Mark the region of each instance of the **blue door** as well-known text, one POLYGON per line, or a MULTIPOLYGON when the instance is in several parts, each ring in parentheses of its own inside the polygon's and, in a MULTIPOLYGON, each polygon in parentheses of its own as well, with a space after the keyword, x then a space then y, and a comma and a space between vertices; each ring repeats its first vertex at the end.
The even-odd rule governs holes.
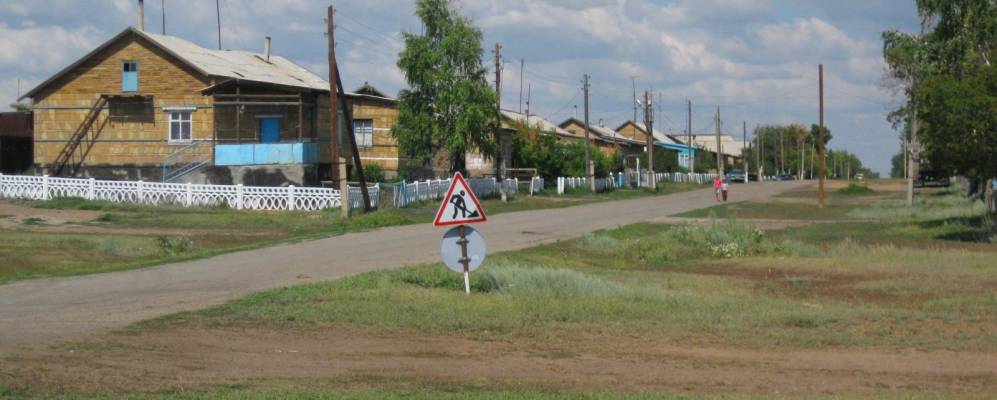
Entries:
POLYGON ((138 76, 138 61, 126 61, 123 63, 122 82, 122 92, 137 92, 139 83, 138 76))
POLYGON ((260 118, 260 143, 278 143, 280 140, 280 118, 260 118))

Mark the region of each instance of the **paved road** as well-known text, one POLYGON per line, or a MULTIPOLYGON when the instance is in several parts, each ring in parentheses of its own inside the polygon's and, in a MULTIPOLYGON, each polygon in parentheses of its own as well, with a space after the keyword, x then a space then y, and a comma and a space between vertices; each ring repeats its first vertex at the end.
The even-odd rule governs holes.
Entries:
MULTIPOLYGON (((443 229, 423 224, 388 228, 217 256, 211 258, 142 269, 74 277, 29 280, 0 286, 0 354, 66 340, 76 340, 157 316, 219 304, 260 290, 352 275, 372 270, 439 261, 438 248, 443 229)), ((656 219, 715 204, 710 189, 661 196, 590 204, 565 208, 498 214, 479 227, 492 252, 518 249, 577 236, 586 232, 656 219)), ((766 197, 800 185, 795 182, 770 182, 762 184, 733 185, 731 202, 766 197)))

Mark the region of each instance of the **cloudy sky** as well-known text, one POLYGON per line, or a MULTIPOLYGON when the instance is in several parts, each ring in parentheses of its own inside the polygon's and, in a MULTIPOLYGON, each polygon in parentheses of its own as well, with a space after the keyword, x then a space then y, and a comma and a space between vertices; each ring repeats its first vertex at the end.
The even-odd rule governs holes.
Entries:
MULTIPOLYGON (((633 116, 632 98, 634 81, 638 91, 653 90, 659 110, 656 125, 675 134, 685 132, 687 98, 693 101, 693 132, 714 132, 713 113, 720 106, 723 131, 740 136, 743 120, 751 129, 757 124, 818 122, 818 63, 825 64, 825 122, 835 135, 830 147, 855 152, 872 168, 886 173, 898 137, 884 117, 901 99, 880 88, 883 72, 880 32, 890 28, 915 31, 919 23, 911 0, 458 0, 458 8, 483 30, 486 63, 491 71, 491 48, 496 41, 503 46, 503 107, 519 110, 521 77, 530 92, 533 113, 559 122, 582 111, 581 76, 591 75, 591 119, 615 127, 633 116), (521 60, 525 60, 525 73, 520 72, 521 60)), ((5 0, 0 3, 0 110, 17 97, 19 79, 21 94, 136 21, 136 0, 5 0)), ((406 83, 395 65, 403 31, 419 32, 421 26, 413 14, 413 0, 336 0, 337 49, 346 85, 352 88, 366 81, 393 95, 406 83)), ((273 36, 273 52, 287 57, 322 76, 327 75, 324 15, 328 0, 220 0, 223 48, 261 51, 264 35, 273 36)), ((207 0, 146 0, 146 30, 161 33, 164 1, 166 32, 210 48, 217 47, 215 3, 207 0)))

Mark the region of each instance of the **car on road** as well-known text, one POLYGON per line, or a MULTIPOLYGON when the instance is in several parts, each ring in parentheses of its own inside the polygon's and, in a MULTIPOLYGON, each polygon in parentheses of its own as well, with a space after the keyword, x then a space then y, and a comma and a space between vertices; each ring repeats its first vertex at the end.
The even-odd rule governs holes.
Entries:
POLYGON ((795 178, 793 175, 789 174, 781 173, 783 174, 779 174, 775 175, 775 180, 778 181, 788 181, 795 180, 795 178))
POLYGON ((727 172, 725 177, 728 182, 733 182, 737 183, 738 182, 743 183, 745 178, 745 171, 738 169, 727 172))
POLYGON ((919 171, 917 179, 915 179, 913 183, 914 187, 946 187, 950 186, 950 181, 946 173, 925 169, 919 171))

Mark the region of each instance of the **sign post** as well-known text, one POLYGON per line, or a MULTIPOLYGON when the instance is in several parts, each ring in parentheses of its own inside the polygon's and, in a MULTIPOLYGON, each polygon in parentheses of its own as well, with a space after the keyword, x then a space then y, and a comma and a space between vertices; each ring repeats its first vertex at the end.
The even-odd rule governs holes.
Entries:
POLYGON ((448 191, 441 204, 434 221, 435 226, 446 226, 457 225, 444 235, 441 246, 441 253, 444 263, 451 269, 464 275, 465 293, 470 294, 469 272, 474 270, 483 262, 485 255, 485 244, 481 234, 466 224, 488 221, 484 211, 470 187, 461 174, 457 171, 452 180, 448 191))

